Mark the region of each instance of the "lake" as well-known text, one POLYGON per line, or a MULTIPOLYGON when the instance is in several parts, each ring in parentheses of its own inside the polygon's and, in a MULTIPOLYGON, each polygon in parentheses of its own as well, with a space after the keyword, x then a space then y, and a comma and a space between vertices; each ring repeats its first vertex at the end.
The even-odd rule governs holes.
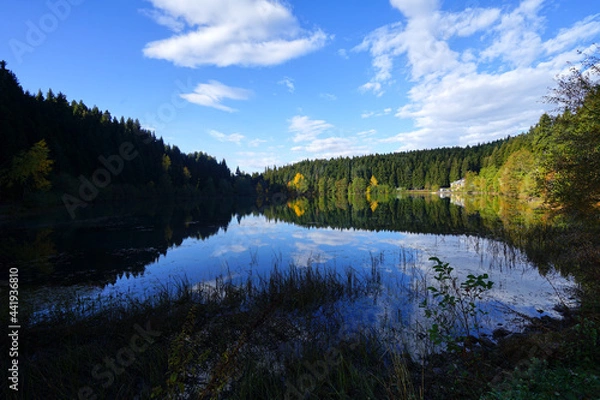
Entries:
POLYGON ((419 305, 434 276, 432 256, 449 263, 460 282, 470 275, 488 274, 494 286, 480 306, 487 311, 484 330, 489 332, 501 325, 513 330, 523 316, 559 316, 553 307, 566 299, 576 283, 545 268, 540 271, 503 231, 501 218, 465 209, 463 200, 428 196, 409 196, 379 203, 358 199, 320 199, 316 200, 277 198, 270 202, 232 199, 174 203, 149 202, 137 204, 87 207, 73 221, 62 208, 43 216, 3 222, 0 252, 8 266, 19 268, 22 308, 30 310, 34 319, 65 307, 90 303, 110 304, 110 299, 147 299, 161 290, 175 288, 183 280, 196 284, 209 284, 219 277, 241 283, 247 280, 264 278, 275 268, 326 268, 344 275, 349 269, 366 278, 377 273, 380 289, 377 296, 341 306, 352 319, 374 323, 410 324, 423 317, 419 305))

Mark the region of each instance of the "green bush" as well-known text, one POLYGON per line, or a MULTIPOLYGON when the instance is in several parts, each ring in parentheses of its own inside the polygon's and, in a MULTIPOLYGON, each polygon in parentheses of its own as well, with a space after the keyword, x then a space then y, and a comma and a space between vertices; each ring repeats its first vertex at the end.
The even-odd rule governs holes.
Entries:
POLYGON ((550 368, 547 361, 533 358, 526 369, 516 370, 509 379, 482 397, 482 400, 532 400, 555 399, 598 399, 600 391, 600 377, 588 370, 579 368, 575 369, 560 367, 554 369, 550 368))

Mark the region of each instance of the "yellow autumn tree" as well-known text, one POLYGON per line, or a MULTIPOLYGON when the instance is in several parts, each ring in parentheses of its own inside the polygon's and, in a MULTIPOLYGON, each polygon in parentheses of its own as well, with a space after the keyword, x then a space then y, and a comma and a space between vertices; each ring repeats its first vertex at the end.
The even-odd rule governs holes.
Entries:
POLYGON ((31 149, 21 152, 13 157, 11 165, 8 169, 0 172, 0 183, 8 188, 15 186, 20 186, 23 195, 27 192, 33 190, 40 190, 45 191, 51 189, 51 182, 47 179, 51 171, 54 161, 49 158, 49 149, 44 138, 33 145, 31 149))
POLYGON ((302 193, 308 191, 308 183, 304 175, 300 173, 297 173, 292 181, 288 182, 288 186, 295 190, 296 191, 302 193))
POLYGON ((498 174, 500 191, 504 194, 515 196, 524 197, 530 196, 534 186, 533 175, 535 163, 534 156, 530 151, 523 149, 510 155, 498 174))
POLYGON ((287 203, 288 208, 292 209, 298 218, 305 214, 306 210, 308 207, 308 200, 305 198, 298 198, 287 203))
POLYGON ((376 212, 375 211, 378 207, 378 203, 377 201, 373 201, 371 202, 370 203, 370 208, 372 212, 376 212))
POLYGON ((165 172, 167 172, 170 168, 171 164, 171 160, 169 156, 165 154, 163 154, 162 159, 162 167, 165 172))
POLYGON ((374 175, 372 175, 369 182, 370 184, 370 186, 374 187, 378 185, 378 181, 374 175))
POLYGON ((183 172, 182 172, 184 177, 185 183, 188 183, 190 180, 192 176, 189 170, 185 165, 183 168, 183 172))
POLYGON ((372 189, 376 187, 378 184, 378 182, 375 176, 373 175, 372 175, 369 181, 369 184, 366 190, 366 195, 367 199, 370 203, 371 200, 371 197, 372 189))

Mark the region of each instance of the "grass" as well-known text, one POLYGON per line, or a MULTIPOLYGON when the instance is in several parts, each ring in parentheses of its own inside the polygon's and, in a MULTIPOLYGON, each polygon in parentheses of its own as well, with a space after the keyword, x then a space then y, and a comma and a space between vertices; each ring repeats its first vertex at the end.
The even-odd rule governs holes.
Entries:
POLYGON ((592 398, 600 391, 598 367, 600 363, 599 320, 589 315, 575 315, 568 321, 534 321, 527 334, 508 336, 492 346, 473 337, 465 338, 457 351, 431 354, 417 361, 407 353, 397 335, 379 328, 357 325, 340 311, 339 305, 379 296, 382 282, 377 267, 381 260, 372 255, 370 271, 363 276, 349 268, 343 274, 323 267, 275 267, 269 275, 234 283, 231 277, 220 277, 212 285, 196 284, 183 280, 170 287, 163 287, 157 295, 144 301, 121 297, 105 304, 100 298, 89 304, 75 299, 39 320, 25 320, 21 335, 22 351, 19 356, 21 383, 19 393, 14 393, 3 386, 4 398, 91 399, 97 398, 130 399, 244 399, 267 398, 310 399, 460 399, 551 398, 556 392, 568 398, 592 398))
POLYGON ((511 374, 510 379, 494 388, 490 392, 483 396, 481 400, 533 400, 556 399, 589 399, 596 398, 600 392, 600 375, 584 368, 571 368, 562 366, 551 367, 547 361, 534 358, 522 368, 517 369, 511 374))
POLYGON ((343 275, 329 269, 312 267, 298 268, 292 266, 286 269, 276 268, 267 276, 235 284, 227 277, 218 278, 214 285, 194 285, 186 281, 179 282, 175 289, 163 287, 158 295, 143 302, 124 297, 105 304, 99 298, 90 305, 76 299, 40 319, 28 318, 22 328, 22 351, 19 358, 22 379, 18 395, 2 387, 7 398, 240 398, 252 398, 269 394, 269 398, 283 398, 301 393, 300 398, 340 398, 366 395, 379 397, 396 392, 396 385, 386 375, 399 367, 375 332, 362 332, 346 329, 345 322, 335 305, 340 301, 351 302, 363 296, 373 295, 379 286, 373 282, 379 276, 360 276, 350 269, 343 275))

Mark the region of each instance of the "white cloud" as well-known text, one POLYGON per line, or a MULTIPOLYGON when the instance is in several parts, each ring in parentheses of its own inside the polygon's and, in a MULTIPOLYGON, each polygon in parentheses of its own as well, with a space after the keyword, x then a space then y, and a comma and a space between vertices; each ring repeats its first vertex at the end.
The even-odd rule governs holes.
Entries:
POLYGON ((493 28, 493 32, 496 33, 493 44, 480 53, 485 58, 491 60, 496 58, 500 58, 504 61, 518 67, 530 65, 541 53, 543 49, 540 33, 543 23, 543 18, 537 14, 540 10, 543 0, 524 0, 515 10, 502 16, 499 24, 493 28))
POLYGON ((234 244, 230 245, 223 245, 216 247, 212 254, 211 253, 211 257, 220 257, 226 254, 233 253, 240 253, 244 252, 248 250, 248 248, 249 247, 238 244, 234 244))
POLYGON ((281 80, 277 83, 280 85, 285 85, 287 88, 289 93, 294 93, 295 89, 294 80, 288 77, 283 77, 285 78, 281 80))
POLYGON ((374 129, 369 129, 371 130, 361 131, 357 133, 356 132, 356 136, 361 137, 367 137, 375 135, 378 132, 374 129))
MULTIPOLYGON (((600 15, 592 15, 560 31, 554 36, 548 34, 548 25, 544 15, 544 0, 523 0, 512 8, 468 8, 460 12, 451 13, 440 10, 440 2, 433 0, 390 0, 391 4, 403 13, 406 20, 381 27, 368 34, 353 51, 368 51, 372 58, 373 77, 359 89, 364 92, 371 91, 378 96, 383 96, 385 88, 395 83, 397 71, 393 67, 401 57, 405 60, 411 87, 408 93, 408 103, 399 107, 396 116, 413 122, 413 129, 378 141, 382 143, 399 143, 402 150, 484 142, 526 131, 548 107, 540 102, 553 82, 554 76, 564 70, 566 60, 577 62, 576 47, 593 40, 600 32, 600 15)), ((363 118, 379 115, 378 111, 363 112, 363 118)))
POLYGON ((490 26, 497 21, 501 13, 500 9, 494 8, 490 9, 472 8, 468 8, 462 12, 456 13, 438 14, 439 27, 442 38, 450 38, 454 36, 461 37, 468 37, 479 31, 483 30, 490 26))
POLYGON ((583 41, 591 41, 592 39, 600 34, 600 25, 598 22, 599 14, 586 17, 584 20, 577 22, 572 28, 564 28, 560 30, 557 36, 543 43, 544 49, 547 53, 551 54, 567 50, 580 43, 583 41))
POLYGON ((344 246, 352 244, 356 245, 360 244, 358 240, 363 232, 357 231, 336 230, 328 228, 330 229, 312 230, 301 232, 293 237, 310 241, 317 246, 344 246))
POLYGON ((405 15, 409 18, 419 17, 425 15, 430 15, 436 10, 439 5, 439 0, 390 0, 391 5, 401 11, 405 15))
POLYGON ((235 133, 228 135, 225 134, 215 130, 210 130, 209 133, 211 136, 222 142, 231 142, 240 145, 242 140, 246 137, 238 133, 235 133))
POLYGON ((349 57, 346 49, 341 48, 341 49, 338 50, 337 53, 341 58, 345 59, 349 59, 349 57))
POLYGON ((361 118, 365 119, 367 118, 374 117, 378 117, 388 115, 392 112, 392 108, 385 108, 384 110, 380 112, 376 112, 372 111, 364 112, 361 114, 361 118))
POLYGON ((248 147, 259 147, 262 143, 266 143, 267 141, 268 140, 258 139, 253 139, 248 142, 248 147))
POLYGON ((361 44, 355 47, 353 51, 369 51, 372 57, 372 64, 375 74, 371 81, 361 86, 360 91, 373 91, 378 97, 383 94, 382 84, 389 83, 392 78, 393 62, 396 57, 405 54, 412 71, 411 75, 414 81, 425 77, 431 79, 457 66, 459 54, 451 49, 449 45, 445 40, 454 36, 468 36, 486 28, 498 18, 499 10, 495 9, 468 9, 460 13, 442 13, 437 9, 438 1, 402 0, 391 0, 392 5, 401 11, 408 19, 405 25, 399 22, 390 24, 377 29, 366 36, 361 44))
POLYGON ((358 89, 362 92, 364 92, 371 91, 379 97, 383 94, 381 83, 377 82, 368 82, 363 85, 358 89))
POLYGON ((270 166, 281 165, 282 161, 279 157, 277 152, 273 151, 269 152, 238 152, 235 154, 239 157, 237 161, 238 165, 243 166, 243 170, 254 171, 263 171, 265 167, 270 166))
POLYGON ((148 9, 143 9, 139 11, 144 15, 152 19, 157 23, 166 27, 173 31, 178 33, 182 31, 185 27, 185 23, 170 15, 161 12, 155 9, 150 10, 148 9))
POLYGON ((548 80, 548 70, 543 68, 523 68, 497 74, 480 74, 474 73, 459 78, 451 75, 444 77, 441 81, 430 85, 424 84, 415 86, 408 95, 416 101, 400 108, 395 116, 413 120, 417 129, 411 132, 400 134, 381 141, 403 143, 401 149, 406 150, 444 146, 473 144, 486 142, 509 135, 515 135, 527 130, 533 121, 537 120, 544 111, 543 105, 538 101, 545 93, 548 80))
POLYGON ((289 132, 294 134, 293 140, 295 143, 314 140, 318 135, 334 127, 332 125, 323 120, 312 120, 306 116, 295 116, 287 122, 290 123, 288 127, 289 132))
POLYGON ((363 132, 363 136, 348 137, 330 136, 325 138, 321 137, 324 133, 331 131, 335 127, 323 120, 313 120, 306 116, 295 116, 287 122, 290 122, 288 129, 291 133, 294 133, 293 142, 298 144, 289 149, 293 152, 299 153, 301 152, 310 153, 310 157, 315 158, 330 158, 359 155, 369 154, 369 150, 361 140, 368 136, 371 132, 363 132))
POLYGON ((318 96, 320 97, 327 100, 333 101, 337 100, 337 96, 333 94, 329 93, 322 93, 318 96))
POLYGON ((229 112, 238 111, 230 107, 226 106, 221 103, 223 99, 244 100, 248 99, 252 92, 245 89, 228 86, 214 80, 212 80, 207 83, 198 84, 193 93, 181 94, 180 97, 192 103, 204 106, 210 107, 229 112))
POLYGON ((369 118, 375 115, 375 112, 370 111, 368 112, 363 112, 360 117, 364 119, 369 118))
POLYGON ((305 146, 297 146, 292 148, 291 150, 297 152, 302 151, 311 153, 311 157, 318 158, 332 158, 349 156, 362 155, 369 153, 369 150, 366 146, 358 144, 356 138, 334 137, 327 137, 329 138, 315 139, 305 146))
POLYGON ((308 31, 301 28, 291 9, 282 2, 265 0, 149 0, 155 8, 143 12, 159 23, 179 33, 166 39, 149 42, 142 51, 146 57, 168 60, 179 66, 194 67, 205 65, 228 66, 232 65, 251 66, 262 66, 277 65, 319 49, 327 43, 329 36, 319 29, 308 31))

